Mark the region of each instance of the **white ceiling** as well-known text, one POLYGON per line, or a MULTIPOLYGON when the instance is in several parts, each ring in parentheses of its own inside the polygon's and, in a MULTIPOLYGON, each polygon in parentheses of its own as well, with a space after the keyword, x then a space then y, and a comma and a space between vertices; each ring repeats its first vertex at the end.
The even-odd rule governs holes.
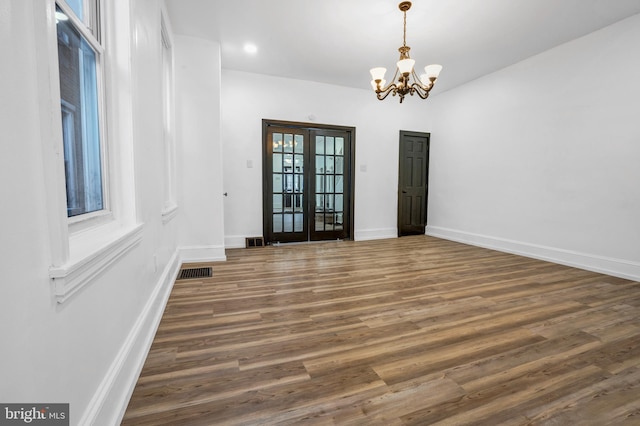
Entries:
MULTIPOLYGON (((166 0, 170 20, 175 33, 220 41, 223 68, 370 89, 369 69, 375 66, 387 67, 387 79, 392 75, 398 56, 397 48, 402 45, 402 13, 394 0, 166 0), (258 47, 258 54, 250 55, 242 51, 245 42, 254 42, 258 47)), ((444 67, 433 93, 441 92, 489 73, 640 12, 640 0, 414 0, 412 8, 407 12, 407 44, 419 70, 431 63, 440 63, 444 67)))

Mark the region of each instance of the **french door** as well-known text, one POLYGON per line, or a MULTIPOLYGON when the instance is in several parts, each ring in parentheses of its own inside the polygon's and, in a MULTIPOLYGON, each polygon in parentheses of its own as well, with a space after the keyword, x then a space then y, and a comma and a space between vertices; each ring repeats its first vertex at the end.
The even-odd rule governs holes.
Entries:
POLYGON ((263 162, 264 181, 263 188, 264 236, 267 243, 313 241, 351 238, 353 230, 353 178, 352 171, 354 136, 354 128, 330 127, 310 127, 302 123, 285 123, 263 120, 264 135, 263 162))

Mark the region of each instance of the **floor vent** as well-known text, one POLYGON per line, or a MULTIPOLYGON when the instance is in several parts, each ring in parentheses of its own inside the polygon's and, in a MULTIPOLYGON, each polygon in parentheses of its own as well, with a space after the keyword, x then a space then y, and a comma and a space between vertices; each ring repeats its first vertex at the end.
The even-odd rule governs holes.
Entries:
POLYGON ((201 278, 207 278, 212 277, 212 267, 197 267, 193 268, 185 268, 181 269, 179 274, 177 280, 196 279, 201 278))
POLYGON ((255 247, 262 247, 265 245, 264 242, 264 238, 262 237, 248 237, 250 238, 246 238, 246 248, 255 247))

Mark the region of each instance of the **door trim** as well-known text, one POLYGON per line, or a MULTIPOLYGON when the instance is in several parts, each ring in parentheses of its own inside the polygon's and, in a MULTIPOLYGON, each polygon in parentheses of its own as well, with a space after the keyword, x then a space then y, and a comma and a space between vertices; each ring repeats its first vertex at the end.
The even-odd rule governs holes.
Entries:
POLYGON ((354 240, 355 194, 355 169, 356 131, 356 127, 302 122, 275 120, 273 119, 262 119, 262 182, 263 186, 262 195, 262 204, 263 234, 266 244, 270 244, 274 242, 268 240, 272 223, 272 219, 269 214, 265 214, 265 210, 268 203, 268 196, 267 179, 271 179, 267 165, 267 160, 266 138, 270 127, 282 127, 305 131, 320 130, 334 130, 345 132, 349 135, 350 156, 348 165, 350 174, 346 175, 345 189, 348 188, 350 192, 350 196, 348 202, 349 213, 344 225, 347 235, 346 239, 350 240, 354 240))

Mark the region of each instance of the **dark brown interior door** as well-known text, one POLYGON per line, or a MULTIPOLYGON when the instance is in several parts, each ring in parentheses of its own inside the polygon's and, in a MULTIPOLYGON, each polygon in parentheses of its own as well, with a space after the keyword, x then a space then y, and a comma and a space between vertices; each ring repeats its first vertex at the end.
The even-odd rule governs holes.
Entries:
POLYGON ((294 123, 263 120, 263 133, 265 141, 263 152, 263 225, 265 242, 269 244, 340 239, 351 239, 353 234, 353 160, 355 129, 335 126, 308 126, 304 123, 294 123))
POLYGON ((427 206, 428 184, 429 142, 429 134, 416 132, 400 131, 398 207, 398 236, 421 234, 425 233, 427 206))

